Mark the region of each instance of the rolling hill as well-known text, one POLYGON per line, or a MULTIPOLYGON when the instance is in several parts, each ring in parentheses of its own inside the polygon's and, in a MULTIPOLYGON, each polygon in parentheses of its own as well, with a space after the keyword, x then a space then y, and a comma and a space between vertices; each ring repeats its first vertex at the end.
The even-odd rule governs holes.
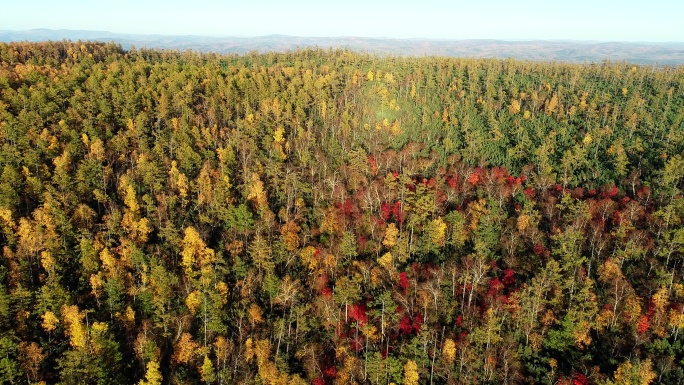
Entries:
POLYGON ((537 61, 557 61, 579 63, 587 63, 609 61, 653 65, 684 65, 684 43, 678 42, 667 43, 631 42, 565 41, 453 40, 371 38, 357 37, 303 37, 279 35, 252 37, 226 37, 123 34, 101 31, 62 30, 36 29, 25 31, 0 31, 0 41, 6 42, 15 41, 84 40, 120 43, 125 48, 131 47, 182 50, 194 50, 206 52, 229 53, 243 53, 251 51, 265 52, 269 51, 282 52, 306 47, 347 48, 357 51, 388 55, 411 56, 435 56, 489 58, 510 58, 537 61))

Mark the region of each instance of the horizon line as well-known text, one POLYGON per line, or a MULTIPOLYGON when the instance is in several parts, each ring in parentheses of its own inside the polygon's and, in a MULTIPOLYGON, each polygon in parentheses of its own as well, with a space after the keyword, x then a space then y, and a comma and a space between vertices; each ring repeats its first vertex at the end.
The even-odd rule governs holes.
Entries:
POLYGON ((23 30, 0 29, 1 33, 27 33, 44 31, 45 32, 67 32, 105 34, 124 36, 174 37, 185 37, 219 39, 233 38, 244 39, 253 39, 275 37, 279 37, 313 39, 370 39, 385 40, 418 41, 456 42, 471 41, 491 41, 514 42, 541 42, 587 44, 617 43, 632 44, 684 44, 684 41, 617 40, 583 39, 559 38, 550 39, 536 38, 493 38, 489 37, 477 38, 458 38, 454 37, 446 38, 424 37, 402 37, 380 36, 333 35, 327 36, 305 35, 293 35, 277 33, 273 33, 262 35, 224 35, 202 34, 181 34, 147 33, 116 32, 105 30, 71 29, 65 28, 56 29, 49 28, 34 28, 23 30))

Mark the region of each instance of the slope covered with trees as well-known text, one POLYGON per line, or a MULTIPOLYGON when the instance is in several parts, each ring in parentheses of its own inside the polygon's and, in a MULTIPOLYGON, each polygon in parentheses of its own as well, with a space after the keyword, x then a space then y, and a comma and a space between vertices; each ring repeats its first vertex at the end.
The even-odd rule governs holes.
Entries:
POLYGON ((126 51, 111 43, 0 44, 0 376, 5 383, 129 384, 273 384, 564 383, 569 384, 684 383, 684 283, 681 276, 684 253, 684 69, 609 64, 583 65, 490 60, 378 57, 343 51, 305 50, 287 53, 235 56, 143 50, 126 51))

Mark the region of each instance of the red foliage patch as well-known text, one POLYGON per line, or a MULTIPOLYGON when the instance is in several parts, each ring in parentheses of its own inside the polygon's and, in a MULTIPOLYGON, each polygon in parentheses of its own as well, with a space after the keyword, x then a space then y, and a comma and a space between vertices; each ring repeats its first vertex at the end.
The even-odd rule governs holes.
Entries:
POLYGON ((319 378, 315 378, 312 382, 312 385, 325 385, 325 380, 323 378, 317 377, 319 378))
POLYGON ((489 281, 489 290, 487 294, 487 296, 492 297, 496 297, 500 290, 502 290, 504 287, 498 277, 496 277, 489 281))
POLYGON ((414 318, 413 320, 412 327, 416 334, 418 334, 420 332, 424 319, 422 315, 423 314, 418 313, 414 318))
POLYGON ((476 173, 474 173, 470 175, 467 180, 471 185, 475 186, 480 182, 481 176, 476 173))
POLYGON ((613 222, 615 225, 619 225, 621 222, 621 212, 618 210, 613 213, 613 222))
POLYGON ((531 200, 534 198, 535 194, 534 190, 530 187, 528 187, 523 191, 527 198, 531 200))
POLYGON ((544 254, 545 248, 541 243, 534 244, 533 251, 536 255, 540 256, 544 254))
POLYGON ((371 168, 371 172, 373 176, 377 175, 378 169, 377 163, 374 158, 373 156, 368 156, 368 160, 370 168, 371 168))
POLYGON ((328 287, 324 287, 321 291, 322 296, 327 299, 331 299, 333 295, 333 293, 332 289, 328 287))
POLYGON ((357 324, 361 327, 367 323, 367 313, 366 315, 367 309, 365 304, 353 304, 348 316, 357 321, 357 324))
POLYGON ((386 222, 391 217, 392 213, 392 206, 387 202, 383 202, 380 208, 380 212, 381 218, 385 220, 386 222))
POLYGON ((514 285, 516 282, 516 280, 514 276, 515 274, 513 270, 509 268, 510 269, 505 270, 504 273, 502 280, 503 283, 506 287, 514 285))
POLYGON ((616 185, 614 185, 611 187, 606 188, 602 195, 605 198, 611 198, 615 197, 618 193, 618 189, 617 189, 616 185))
POLYGON ((650 187, 646 186, 644 186, 639 189, 636 194, 638 198, 642 199, 650 197, 651 191, 650 187))
POLYGON ((348 218, 353 216, 355 212, 355 208, 351 198, 347 198, 343 203, 339 203, 338 202, 337 207, 344 216, 345 214, 348 218))
POLYGON ((401 272, 399 275, 399 280, 398 285, 402 288, 404 296, 405 294, 406 296, 409 286, 409 282, 408 277, 406 272, 401 272))
POLYGON ((468 178, 468 181, 471 185, 476 186, 483 178, 485 170, 480 167, 476 167, 473 172, 468 178))
POLYGON ((335 366, 330 366, 323 369, 323 375, 328 378, 335 378, 337 374, 337 371, 335 366))
POLYGON ((580 373, 577 373, 573 375, 572 380, 572 385, 588 385, 589 383, 588 379, 585 375, 580 373))
POLYGON ((399 324, 400 331, 404 334, 410 334, 413 328, 412 329, 412 324, 411 319, 408 315, 404 315, 400 321, 399 324))
POLYGON ((392 208, 392 212, 397 221, 401 224, 403 224, 404 220, 403 212, 402 211, 401 202, 397 201, 392 208))
POLYGON ((650 327, 649 317, 647 315, 643 315, 640 319, 637 325, 637 332, 641 334, 644 334, 650 327))
POLYGON ((384 221, 388 221, 392 216, 401 224, 403 224, 404 218, 401 206, 401 202, 398 201, 393 204, 386 202, 382 202, 380 209, 380 216, 384 221))

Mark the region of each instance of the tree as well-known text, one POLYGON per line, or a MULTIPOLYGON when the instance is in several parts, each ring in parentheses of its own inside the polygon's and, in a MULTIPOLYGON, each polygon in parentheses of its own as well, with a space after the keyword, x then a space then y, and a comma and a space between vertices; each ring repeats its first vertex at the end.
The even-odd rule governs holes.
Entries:
POLYGON ((35 342, 30 343, 20 342, 18 346, 19 360, 21 362, 21 366, 27 378, 31 382, 38 382, 41 378, 40 366, 47 355, 43 351, 43 349, 35 342))
POLYGON ((640 361, 635 362, 629 361, 625 361, 621 364, 618 367, 614 374, 614 382, 608 382, 612 384, 630 384, 649 385, 656 377, 652 370, 652 365, 650 360, 640 361))
POLYGON ((191 226, 184 230, 184 237, 182 241, 183 248, 181 252, 181 263, 184 268, 186 274, 191 277, 195 277, 197 275, 196 268, 201 270, 216 261, 215 253, 213 249, 208 248, 195 228, 191 226))
POLYGON ((163 378, 159 370, 159 363, 155 361, 151 361, 147 363, 145 376, 144 380, 139 381, 138 385, 161 385, 163 378))
POLYGON ((404 366, 404 385, 417 385, 419 382, 419 377, 417 364, 413 361, 408 359, 404 366))

